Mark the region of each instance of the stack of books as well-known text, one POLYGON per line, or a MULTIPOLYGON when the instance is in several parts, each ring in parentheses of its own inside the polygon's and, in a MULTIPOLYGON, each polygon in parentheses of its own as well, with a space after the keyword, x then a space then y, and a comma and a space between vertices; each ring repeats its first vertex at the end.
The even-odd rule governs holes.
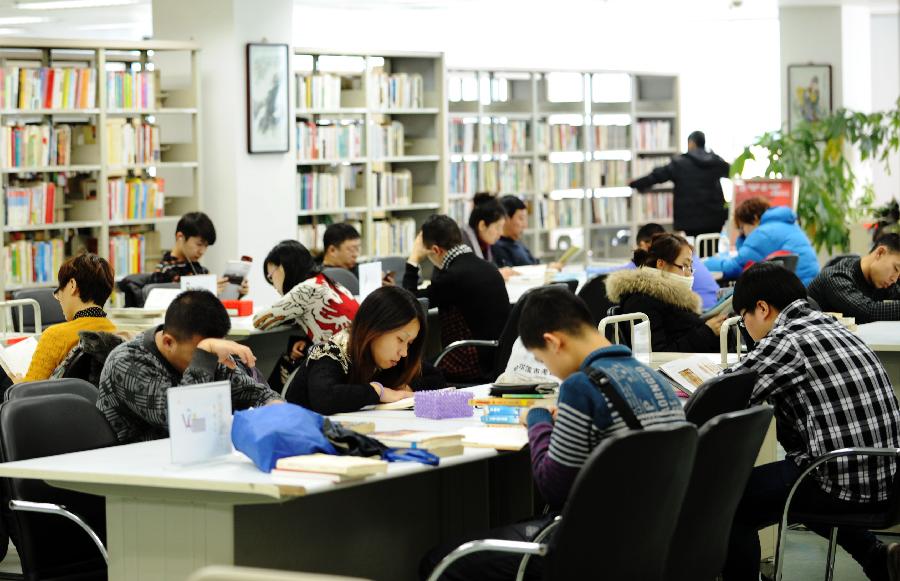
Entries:
POLYGON ((483 398, 473 399, 469 401, 470 405, 485 407, 485 412, 481 418, 482 422, 489 425, 509 425, 514 426, 519 424, 522 411, 544 398, 540 397, 496 397, 492 398, 483 398))
POLYGON ((336 482, 352 481, 362 479, 372 475, 387 473, 387 462, 383 460, 352 456, 340 456, 324 454, 305 455, 282 458, 277 461, 274 473, 303 473, 309 475, 319 475, 323 478, 336 482))
POLYGON ((400 430, 376 432, 369 435, 385 445, 392 448, 418 449, 427 451, 439 457, 455 456, 463 453, 463 434, 451 432, 433 432, 407 429, 409 430, 400 430))

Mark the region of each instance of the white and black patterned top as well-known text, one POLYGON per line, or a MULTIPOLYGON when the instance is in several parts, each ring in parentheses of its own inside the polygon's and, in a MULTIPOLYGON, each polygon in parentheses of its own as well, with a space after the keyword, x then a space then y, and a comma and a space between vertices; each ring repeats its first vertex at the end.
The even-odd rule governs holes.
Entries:
MULTIPOLYGON (((889 379, 877 356, 854 334, 832 317, 811 309, 805 300, 799 299, 786 307, 776 319, 772 330, 745 359, 725 372, 751 368, 760 374, 751 398, 751 405, 766 401, 774 406, 778 439, 787 452, 787 457, 802 467, 821 454, 847 447, 900 447, 900 410, 889 379)), ((814 476, 822 490, 838 499, 855 502, 886 501, 896 468, 895 459, 882 457, 848 457, 829 462, 820 467, 814 476)))
POLYGON ((874 288, 866 279, 861 268, 861 258, 849 255, 826 268, 809 284, 808 292, 824 311, 840 312, 846 316, 855 318, 857 323, 867 323, 875 321, 893 321, 900 320, 900 282, 885 289, 874 288))

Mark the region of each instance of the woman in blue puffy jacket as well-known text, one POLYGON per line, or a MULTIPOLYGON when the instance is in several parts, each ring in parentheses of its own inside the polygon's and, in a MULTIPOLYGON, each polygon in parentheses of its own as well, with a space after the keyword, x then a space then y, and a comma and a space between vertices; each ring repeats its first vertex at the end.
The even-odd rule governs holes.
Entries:
POLYGON ((704 263, 710 271, 722 271, 726 280, 737 279, 745 268, 753 263, 763 261, 774 252, 782 251, 797 255, 798 259, 796 273, 805 285, 809 284, 820 270, 816 254, 806 235, 796 222, 796 216, 789 207, 771 207, 765 198, 757 197, 745 201, 735 210, 735 222, 740 233, 737 240, 738 254, 733 257, 719 255, 708 258, 704 263))

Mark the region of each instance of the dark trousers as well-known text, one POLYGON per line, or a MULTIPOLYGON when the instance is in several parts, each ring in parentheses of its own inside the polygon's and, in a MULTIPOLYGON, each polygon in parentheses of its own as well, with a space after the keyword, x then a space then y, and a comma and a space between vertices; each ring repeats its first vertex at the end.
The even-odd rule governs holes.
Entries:
MULTIPOLYGON (((801 471, 792 460, 783 460, 754 468, 734 518, 729 544, 729 549, 723 576, 724 581, 757 581, 759 577, 760 547, 757 531, 780 521, 788 493, 801 471)), ((886 558, 882 545, 872 533, 866 530, 842 527, 838 530, 837 541, 862 567, 868 578, 880 581, 887 579, 886 558)), ((885 508, 887 503, 868 503, 863 505, 835 499, 822 491, 811 477, 807 477, 793 498, 791 506, 792 511, 838 514, 871 511, 885 508)), ((811 530, 824 537, 829 538, 829 528, 825 526, 808 526, 811 530)))
MULTIPOLYGON (((478 552, 459 559, 453 563, 445 573, 440 577, 440 581, 508 581, 515 578, 523 556, 514 554, 493 552, 478 552)), ((430 551, 420 562, 420 579, 424 581, 445 556, 465 542, 484 539, 496 539, 532 542, 540 531, 551 522, 556 515, 548 515, 542 517, 472 535, 467 535, 438 546, 430 551)), ((543 557, 531 556, 524 578, 529 581, 539 581, 543 576, 543 557)))

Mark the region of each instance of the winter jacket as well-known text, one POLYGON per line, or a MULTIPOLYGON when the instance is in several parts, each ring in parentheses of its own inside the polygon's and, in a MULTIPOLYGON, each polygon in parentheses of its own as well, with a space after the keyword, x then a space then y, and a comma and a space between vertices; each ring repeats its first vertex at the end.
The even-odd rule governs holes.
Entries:
POLYGON ((701 300, 698 295, 675 280, 676 275, 648 267, 633 270, 623 270, 610 274, 605 282, 609 299, 619 304, 623 314, 642 312, 650 319, 652 351, 693 352, 719 352, 719 338, 699 316, 701 300))
POLYGON ((757 262, 765 260, 767 256, 776 251, 785 251, 798 255, 797 275, 805 285, 809 284, 819 271, 818 259, 806 235, 796 222, 796 216, 789 207, 774 207, 763 213, 759 225, 746 237, 740 236, 737 241, 738 254, 734 257, 713 256, 704 261, 709 271, 722 271, 726 279, 737 279, 750 261, 757 262))
POLYGON ((669 181, 674 183, 674 230, 684 230, 688 235, 720 232, 727 218, 728 213, 719 179, 728 177, 730 165, 719 156, 706 150, 695 149, 674 158, 669 164, 657 168, 647 175, 628 184, 642 193, 649 191, 653 185, 669 181))

